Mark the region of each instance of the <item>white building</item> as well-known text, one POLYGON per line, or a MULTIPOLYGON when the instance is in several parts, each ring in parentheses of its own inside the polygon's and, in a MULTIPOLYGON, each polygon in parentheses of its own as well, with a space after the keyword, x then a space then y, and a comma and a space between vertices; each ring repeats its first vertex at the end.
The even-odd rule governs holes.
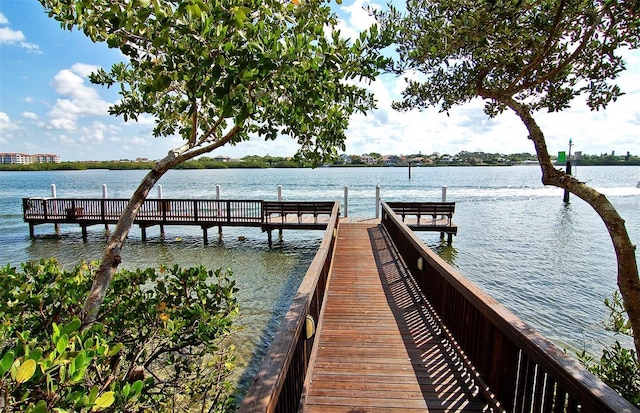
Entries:
POLYGON ((59 155, 55 154, 35 154, 13 153, 0 153, 0 164, 21 164, 46 163, 60 163, 61 159, 59 155))

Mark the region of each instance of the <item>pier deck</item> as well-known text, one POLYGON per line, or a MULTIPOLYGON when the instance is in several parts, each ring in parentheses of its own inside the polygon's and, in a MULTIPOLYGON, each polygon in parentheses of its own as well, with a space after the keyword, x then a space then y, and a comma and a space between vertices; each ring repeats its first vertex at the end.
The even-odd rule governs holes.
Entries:
POLYGON ((469 411, 481 411, 486 405, 478 395, 478 389, 450 342, 444 335, 436 317, 424 302, 419 291, 381 226, 370 223, 340 223, 327 293, 317 333, 317 342, 311 357, 310 368, 303 397, 303 412, 469 411))

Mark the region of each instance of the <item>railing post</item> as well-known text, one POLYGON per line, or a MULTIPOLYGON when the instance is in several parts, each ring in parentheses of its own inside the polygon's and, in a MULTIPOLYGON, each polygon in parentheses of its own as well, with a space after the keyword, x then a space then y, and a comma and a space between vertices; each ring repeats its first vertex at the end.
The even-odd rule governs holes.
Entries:
POLYGON ((375 204, 376 214, 375 212, 375 217, 377 220, 380 216, 380 185, 377 185, 376 187, 375 204))
POLYGON ((344 217, 348 217, 348 189, 349 189, 348 185, 345 185, 344 190, 344 217))
POLYGON ((282 202, 282 186, 280 185, 278 185, 277 190, 277 200, 278 202, 282 202))
MULTIPOLYGON (((104 222, 105 218, 105 201, 108 197, 107 183, 106 185, 106 183, 102 185, 102 196, 103 194, 101 205, 101 218, 104 222)), ((105 223, 105 229, 108 230, 108 225, 109 224, 105 223)))
MULTIPOLYGON (((51 184, 51 195, 54 200, 54 201, 53 203, 54 209, 53 213, 54 215, 58 215, 58 205, 56 200, 55 202, 55 200, 57 197, 57 191, 56 186, 55 184, 51 184)), ((60 230, 60 226, 57 222, 54 226, 56 234, 59 234, 60 230)), ((46 218, 47 212, 45 208, 45 220, 46 218)), ((44 200, 45 204, 46 206, 46 200, 45 202, 44 200)))
MULTIPOLYGON (((221 193, 220 186, 218 183, 215 187, 216 191, 216 200, 219 201, 220 201, 221 193)), ((220 202, 217 202, 217 215, 220 216, 221 216, 221 206, 220 202)))
MULTIPOLYGON (((448 186, 444 185, 442 187, 442 194, 441 198, 443 203, 446 202, 447 196, 447 187, 448 186)), ((441 214, 440 218, 444 220, 445 216, 441 214)), ((441 239, 444 235, 444 233, 441 233, 441 239)))
MULTIPOLYGON (((159 184, 158 187, 158 193, 159 205, 161 209, 162 215, 162 221, 165 222, 166 220, 167 204, 166 206, 162 200, 163 198, 163 189, 161 184, 159 184)), ((160 230, 161 236, 165 236, 164 225, 160 224, 160 230)))

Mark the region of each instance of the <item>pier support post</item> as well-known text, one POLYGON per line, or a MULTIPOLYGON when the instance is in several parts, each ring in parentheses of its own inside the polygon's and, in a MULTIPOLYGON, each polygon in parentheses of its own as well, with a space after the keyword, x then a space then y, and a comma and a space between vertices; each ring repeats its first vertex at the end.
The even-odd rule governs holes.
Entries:
MULTIPOLYGON (((218 183, 215 187, 216 191, 216 201, 220 201, 221 193, 220 186, 218 183)), ((221 202, 217 202, 217 210, 216 210, 218 218, 222 213, 221 205, 221 202)), ((221 233, 221 228, 220 231, 221 233)))
MULTIPOLYGON (((163 199, 162 185, 158 185, 158 199, 161 200, 163 199)), ((160 231, 161 237, 164 237, 165 236, 164 225, 162 224, 160 224, 160 231)), ((166 211, 166 209, 165 205, 162 203, 158 204, 161 205, 162 205, 162 209, 165 211, 166 211)), ((166 212, 163 214, 166 218, 166 212)))
MULTIPOLYGON (((108 190, 107 185, 105 182, 102 186, 102 191, 103 199, 104 200, 108 199, 108 190)), ((102 219, 105 220, 105 202, 103 201, 102 204, 102 219)), ((104 226, 106 231, 109 231, 109 227, 107 223, 105 222, 104 226)))
MULTIPOLYGON (((566 161, 566 169, 565 171, 567 175, 571 175, 572 173, 571 160, 571 155, 572 145, 573 147, 572 139, 570 139, 569 142, 569 152, 566 161)), ((570 193, 568 189, 564 189, 563 203, 568 204, 569 203, 570 193)))
MULTIPOLYGON (((447 196, 447 186, 443 184, 442 188, 442 192, 441 199, 443 203, 446 202, 447 196)), ((452 235, 450 232, 448 235, 448 241, 449 245, 451 245, 452 239, 452 235)), ((444 239, 445 233, 441 231, 440 235, 440 239, 444 239)), ((440 215, 440 219, 445 219, 444 215, 440 215)))
POLYGON ((202 227, 203 233, 204 246, 209 244, 208 237, 208 231, 207 227, 202 227))
POLYGON ((376 187, 375 198, 375 210, 376 208, 375 217, 377 219, 379 219, 380 215, 380 185, 377 185, 376 187))
POLYGON ((348 217, 348 195, 349 189, 348 185, 345 185, 344 190, 344 212, 343 217, 348 217))
POLYGON ((139 227, 141 228, 141 233, 142 241, 146 241, 146 227, 144 226, 139 227))
POLYGON ((272 248, 272 232, 271 230, 267 230, 268 242, 269 249, 270 248, 272 248))
MULTIPOLYGON (((51 195, 53 199, 57 198, 57 193, 56 186, 55 184, 51 184, 51 195)), ((55 231, 56 235, 60 236, 60 225, 56 223, 54 226, 55 231)), ((57 203, 54 203, 54 214, 57 215, 58 213, 57 207, 57 203)))
MULTIPOLYGON (((277 200, 278 202, 282 202, 283 201, 282 192, 282 186, 280 185, 278 185, 277 190, 277 200)), ((283 232, 282 228, 279 228, 278 231, 279 237, 281 240, 283 236, 283 232)), ((271 232, 269 232, 269 245, 271 248, 271 232)), ((284 216, 283 218, 283 224, 284 222, 284 216)))

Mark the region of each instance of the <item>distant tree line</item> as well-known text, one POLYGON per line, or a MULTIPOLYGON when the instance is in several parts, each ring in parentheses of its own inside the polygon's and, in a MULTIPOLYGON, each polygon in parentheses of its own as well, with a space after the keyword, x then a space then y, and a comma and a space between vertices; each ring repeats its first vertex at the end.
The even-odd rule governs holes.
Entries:
MULTIPOLYGON (((430 160, 429 164, 423 161, 419 166, 470 166, 493 165, 516 165, 526 163, 537 163, 535 155, 528 153, 506 154, 462 151, 455 155, 443 154, 436 152, 429 155, 414 154, 398 157, 401 161, 393 166, 416 165, 418 159, 430 160)), ((239 159, 222 160, 209 157, 201 157, 179 165, 174 169, 217 169, 240 168, 298 168, 312 166, 287 157, 250 155, 239 159)), ((76 161, 74 162, 48 163, 38 163, 23 165, 12 165, 0 164, 0 171, 37 171, 102 169, 115 170, 149 170, 156 164, 152 161, 137 162, 133 161, 76 161)), ((582 154, 579 160, 573 160, 574 164, 586 166, 591 165, 605 166, 610 165, 640 165, 640 157, 628 153, 622 156, 607 153, 598 155, 588 155, 582 154)), ((382 154, 374 152, 367 154, 376 160, 376 164, 366 164, 359 155, 349 155, 351 163, 345 163, 344 157, 337 157, 330 164, 334 166, 381 166, 385 165, 382 154)))

